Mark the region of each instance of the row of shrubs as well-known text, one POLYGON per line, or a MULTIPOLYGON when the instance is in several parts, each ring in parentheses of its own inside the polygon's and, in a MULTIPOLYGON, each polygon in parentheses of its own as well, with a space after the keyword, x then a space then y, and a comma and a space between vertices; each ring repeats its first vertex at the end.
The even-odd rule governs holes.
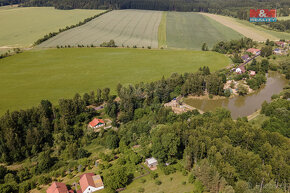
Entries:
POLYGON ((2 54, 0 54, 0 59, 10 56, 11 56, 15 54, 21 53, 23 51, 19 48, 13 48, 12 52, 11 50, 9 50, 6 52, 2 54))
POLYGON ((73 28, 78 27, 85 24, 86 23, 98 17, 111 11, 112 10, 108 10, 106 11, 101 13, 85 19, 77 24, 69 26, 65 27, 67 28, 62 28, 57 32, 52 32, 46 35, 42 38, 38 39, 34 44, 34 45, 38 45, 47 40, 51 38, 64 31, 66 31, 73 28))
MULTIPOLYGON (((90 45, 80 45, 80 44, 76 46, 66 45, 62 46, 64 45, 57 45, 57 48, 65 48, 80 47, 78 48, 85 47, 98 47, 92 44, 90 45)), ((100 43, 100 47, 120 47, 116 45, 114 41, 115 40, 111 40, 108 42, 103 42, 101 45, 100 43)), ((126 48, 124 47, 130 48, 130 46, 126 45, 128 46, 124 46, 123 43, 121 47, 126 48)), ((134 48, 138 48, 135 44, 133 47, 134 48)), ((147 46, 148 49, 151 49, 151 46, 147 46)), ((143 45, 142 48, 145 48, 143 45)))

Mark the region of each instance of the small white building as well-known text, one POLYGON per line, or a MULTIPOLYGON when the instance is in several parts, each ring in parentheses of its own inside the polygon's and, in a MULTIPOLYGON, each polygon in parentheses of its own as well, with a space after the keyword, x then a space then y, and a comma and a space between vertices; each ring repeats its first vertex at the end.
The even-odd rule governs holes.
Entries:
POLYGON ((148 167, 152 170, 153 170, 157 169, 158 161, 153 157, 146 159, 146 162, 145 162, 148 167))

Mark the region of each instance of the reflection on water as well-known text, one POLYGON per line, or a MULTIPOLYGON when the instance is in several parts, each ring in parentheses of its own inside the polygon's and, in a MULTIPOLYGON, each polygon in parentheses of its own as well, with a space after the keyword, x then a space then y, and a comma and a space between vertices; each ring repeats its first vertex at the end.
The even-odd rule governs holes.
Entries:
POLYGON ((246 96, 238 96, 233 98, 227 99, 210 100, 208 99, 186 99, 185 101, 186 103, 203 111, 209 111, 213 110, 218 107, 222 107, 226 108, 230 110, 233 118, 235 119, 241 117, 247 116, 251 114, 260 109, 263 102, 265 101, 270 102, 272 94, 277 94, 281 92, 283 88, 287 83, 287 80, 284 79, 282 75, 277 72, 269 72, 267 76, 267 81, 264 86, 254 93, 250 94, 246 96))

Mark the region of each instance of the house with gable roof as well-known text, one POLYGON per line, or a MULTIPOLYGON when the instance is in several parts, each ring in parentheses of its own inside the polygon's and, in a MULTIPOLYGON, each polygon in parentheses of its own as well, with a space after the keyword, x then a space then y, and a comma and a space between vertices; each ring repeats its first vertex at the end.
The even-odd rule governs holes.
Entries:
POLYGON ((96 175, 93 173, 85 173, 80 176, 80 182, 79 180, 80 188, 81 189, 77 190, 77 193, 92 193, 102 189, 104 189, 104 185, 100 175, 96 175))
POLYGON ((89 127, 90 127, 94 129, 105 126, 105 123, 103 119, 99 119, 95 118, 89 123, 89 127))
POLYGON ((50 187, 45 191, 48 193, 69 193, 72 191, 68 191, 67 186, 63 183, 57 182, 53 182, 50 187))

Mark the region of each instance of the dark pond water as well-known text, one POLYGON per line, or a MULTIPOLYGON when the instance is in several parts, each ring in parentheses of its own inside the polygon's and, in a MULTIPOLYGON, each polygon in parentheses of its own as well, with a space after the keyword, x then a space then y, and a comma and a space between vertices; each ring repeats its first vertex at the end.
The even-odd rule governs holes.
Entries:
POLYGON ((277 94, 281 92, 283 88, 287 83, 287 81, 282 75, 277 72, 269 72, 267 76, 267 80, 266 84, 254 93, 250 94, 246 96, 238 96, 228 99, 220 99, 216 100, 204 99, 186 99, 185 102, 190 105, 203 111, 211 111, 219 107, 224 107, 231 111, 232 118, 235 119, 239 117, 242 117, 250 115, 261 108, 262 103, 265 101, 270 102, 272 94, 277 94))

